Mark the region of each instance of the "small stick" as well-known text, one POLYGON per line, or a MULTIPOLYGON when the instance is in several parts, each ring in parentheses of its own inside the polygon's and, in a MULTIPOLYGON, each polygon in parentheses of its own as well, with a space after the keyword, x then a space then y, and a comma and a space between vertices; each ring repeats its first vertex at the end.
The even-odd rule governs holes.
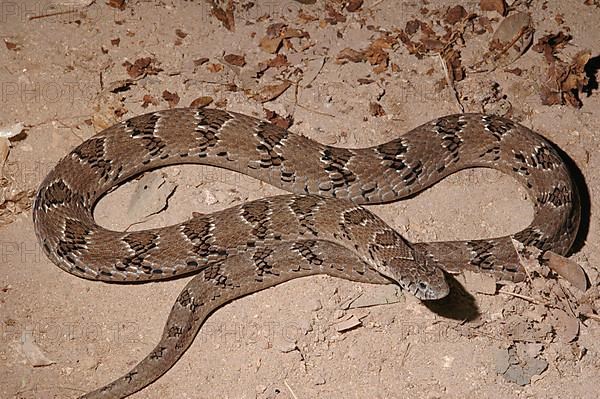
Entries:
POLYGON ((287 380, 284 380, 284 383, 289 391, 290 391, 290 393, 294 399, 298 399, 298 398, 287 382, 287 380))
POLYGON ((505 291, 501 289, 497 292, 504 294, 509 295, 523 299, 536 304, 541 304, 540 302, 536 300, 532 297, 524 295, 511 292, 507 291, 505 291))

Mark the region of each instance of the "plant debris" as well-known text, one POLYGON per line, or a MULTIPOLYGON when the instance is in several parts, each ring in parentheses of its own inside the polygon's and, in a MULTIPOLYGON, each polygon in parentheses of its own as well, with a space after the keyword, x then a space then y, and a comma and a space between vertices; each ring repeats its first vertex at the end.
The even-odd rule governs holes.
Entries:
POLYGON ((498 68, 504 67, 509 65, 523 55, 532 42, 534 30, 531 23, 531 19, 529 15, 524 13, 516 13, 504 19, 500 24, 494 33, 490 42, 488 52, 483 55, 481 61, 472 68, 479 72, 486 71, 490 72, 498 68))
POLYGON ((586 66, 591 57, 591 50, 583 50, 574 55, 569 63, 560 59, 557 54, 559 49, 563 48, 571 39, 570 35, 559 32, 560 33, 547 35, 538 40, 532 50, 544 54, 544 58, 549 65, 545 78, 541 85, 540 96, 544 105, 562 105, 566 104, 579 108, 583 105, 579 96, 589 82, 585 69, 586 66))
POLYGON ((216 0, 209 0, 209 2, 212 6, 211 10, 211 14, 218 20, 222 23, 225 28, 230 31, 235 31, 235 20, 234 16, 235 6, 235 2, 232 0, 228 0, 225 10, 218 5, 216 0))

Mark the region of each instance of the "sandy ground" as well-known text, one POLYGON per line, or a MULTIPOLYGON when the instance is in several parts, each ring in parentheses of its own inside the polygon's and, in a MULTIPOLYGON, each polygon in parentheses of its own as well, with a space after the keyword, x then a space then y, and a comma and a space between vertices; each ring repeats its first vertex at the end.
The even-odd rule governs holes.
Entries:
MULTIPOLYGON (((400 42, 390 46, 387 69, 365 62, 339 64, 335 57, 343 48, 365 49, 384 31, 394 32, 415 17, 430 21, 454 4, 366 0, 357 12, 343 10, 336 1, 327 2, 346 19, 338 21, 320 0, 314 6, 292 1, 239 2, 235 12, 235 32, 225 29, 206 2, 136 1, 119 10, 99 1, 82 8, 77 1, 0 1, 0 127, 23 121, 28 129, 15 139, 2 174, 15 190, 34 190, 57 160, 85 139, 110 124, 147 111, 170 107, 162 92, 177 93, 181 107, 204 95, 212 97, 216 106, 265 118, 265 108, 293 118, 292 130, 328 144, 354 148, 384 142, 430 119, 458 111, 458 104, 447 84, 439 56, 414 57, 400 42), (269 68, 256 79, 257 64, 275 58, 259 46, 270 25, 280 22, 309 33, 310 37, 287 39, 277 53, 287 55, 289 65, 269 68), (276 99, 263 103, 251 96, 284 78, 297 82, 276 99), (132 77, 123 63, 151 56, 156 73, 132 77), (225 60, 227 54, 245 55, 245 66, 232 65, 225 60), (378 103, 386 115, 376 115, 370 103, 378 103), (143 108, 144 96, 151 96, 156 103, 143 108)), ((481 313, 469 321, 443 316, 392 288, 358 284, 321 276, 299 279, 233 302, 215 313, 205 325, 191 348, 169 373, 134 398, 490 398, 596 398, 600 370, 600 325, 598 321, 598 267, 600 255, 596 192, 600 189, 600 121, 600 99, 597 89, 582 97, 583 107, 541 105, 538 82, 547 67, 541 54, 530 50, 509 67, 521 69, 521 75, 501 68, 489 73, 470 74, 455 86, 466 112, 490 111, 482 103, 490 93, 510 109, 509 116, 547 136, 570 156, 583 174, 590 200, 584 212, 585 227, 572 258, 587 271, 592 288, 584 295, 563 279, 535 278, 533 283, 497 286, 521 296, 477 293, 483 283, 465 283, 481 313), (517 385, 501 366, 509 348, 516 353, 514 367, 532 379, 517 385), (528 374, 527 364, 541 364, 543 371, 528 374), (361 321, 349 331, 342 328, 345 321, 361 321)), ((172 303, 187 279, 134 286, 112 285, 81 280, 62 271, 45 258, 35 239, 30 211, 16 212, 0 229, 0 398, 72 398, 122 375, 155 346, 172 303), (38 348, 53 364, 33 368, 30 347, 38 348)), ((524 192, 511 178, 489 170, 469 170, 457 174, 410 200, 370 208, 413 241, 491 237, 517 231, 531 221, 532 210, 524 192)), ((103 199, 95 212, 102 225, 120 230, 143 220, 135 229, 184 221, 194 211, 205 212, 280 192, 266 184, 226 171, 184 165, 153 172, 159 180, 177 187, 164 212, 144 217, 164 206, 164 192, 151 190, 142 204, 133 201, 136 182, 128 183, 103 199)), ((600 7, 571 0, 559 2, 534 1, 529 9, 535 29, 534 42, 547 33, 569 32, 574 38, 559 54, 566 59, 585 48, 598 55, 600 7)), ((490 34, 465 34, 463 64, 478 60, 490 38, 490 34)), ((489 17, 494 28, 502 18, 495 12, 482 12, 476 0, 462 5, 469 11, 489 17)))

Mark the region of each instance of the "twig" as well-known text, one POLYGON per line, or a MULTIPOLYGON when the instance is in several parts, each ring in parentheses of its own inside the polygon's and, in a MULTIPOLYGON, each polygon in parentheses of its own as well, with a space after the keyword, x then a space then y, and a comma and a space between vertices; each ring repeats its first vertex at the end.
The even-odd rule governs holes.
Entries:
POLYGON ((290 393, 294 399, 298 399, 298 398, 287 382, 287 380, 284 380, 284 383, 287 388, 290 392, 290 393))
POLYGON ((458 105, 460 113, 464 113, 464 107, 460 101, 457 90, 456 89, 454 85, 454 81, 450 74, 448 69, 447 64, 443 57, 439 52, 437 55, 441 62, 444 72, 447 84, 451 91, 458 105))
POLYGON ((49 17, 61 15, 70 14, 78 12, 80 10, 67 10, 65 11, 59 11, 52 13, 45 14, 33 16, 29 16, 29 20, 39 19, 49 17))
POLYGON ((540 302, 532 297, 507 291, 505 291, 501 289, 497 292, 504 294, 520 298, 521 299, 531 302, 535 304, 544 304, 540 302))
POLYGON ((519 259, 519 261, 525 271, 526 274, 529 282, 532 284, 533 280, 528 268, 530 260, 528 259, 523 258, 520 251, 521 248, 517 247, 520 245, 522 246, 523 244, 513 238, 511 238, 511 242, 519 259))

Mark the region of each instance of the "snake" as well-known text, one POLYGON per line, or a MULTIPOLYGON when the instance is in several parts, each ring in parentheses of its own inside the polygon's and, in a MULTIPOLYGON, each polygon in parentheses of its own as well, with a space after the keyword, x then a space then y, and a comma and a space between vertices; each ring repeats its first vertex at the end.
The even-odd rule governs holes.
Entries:
POLYGON ((176 108, 139 115, 114 125, 85 140, 57 163, 39 186, 32 208, 36 236, 46 256, 63 270, 80 278, 110 282, 144 282, 194 275, 176 299, 157 346, 128 373, 80 398, 124 398, 152 384, 172 367, 192 343, 203 323, 216 309, 233 300, 295 278, 318 274, 375 284, 396 284, 422 301, 439 300, 449 294, 448 275, 468 270, 491 274, 501 280, 522 281, 526 275, 519 253, 532 247, 566 256, 575 239, 581 218, 580 198, 574 179, 557 147, 539 134, 505 117, 472 113, 449 115, 427 122, 386 143, 364 148, 342 148, 322 144, 261 119, 229 111, 209 108, 176 108), (525 190, 535 212, 529 226, 514 234, 495 238, 460 241, 411 243, 362 205, 386 203, 415 195, 458 170, 476 167, 494 168, 513 177, 525 190), (96 224, 92 210, 101 197, 128 180, 155 168, 183 163, 209 165, 239 172, 286 190, 288 194, 258 199, 209 214, 196 214, 180 224, 138 231, 113 231, 96 224))

